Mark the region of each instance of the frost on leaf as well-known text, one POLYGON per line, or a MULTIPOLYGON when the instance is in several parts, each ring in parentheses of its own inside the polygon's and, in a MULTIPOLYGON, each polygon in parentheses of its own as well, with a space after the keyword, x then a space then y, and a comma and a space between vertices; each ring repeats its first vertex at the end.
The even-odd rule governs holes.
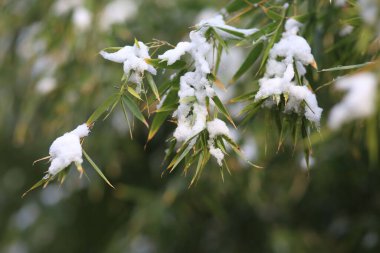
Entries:
POLYGON ((260 88, 255 97, 255 101, 266 100, 264 105, 271 107, 278 105, 282 97, 285 101, 284 113, 289 113, 293 112, 302 116, 319 127, 322 110, 318 105, 315 94, 309 89, 307 79, 303 76, 307 73, 305 66, 310 65, 316 68, 316 64, 309 45, 306 40, 297 34, 301 25, 300 23, 293 19, 289 19, 285 25, 285 30, 280 41, 274 45, 270 51, 268 60, 266 66, 266 71, 263 78, 259 80, 260 88))

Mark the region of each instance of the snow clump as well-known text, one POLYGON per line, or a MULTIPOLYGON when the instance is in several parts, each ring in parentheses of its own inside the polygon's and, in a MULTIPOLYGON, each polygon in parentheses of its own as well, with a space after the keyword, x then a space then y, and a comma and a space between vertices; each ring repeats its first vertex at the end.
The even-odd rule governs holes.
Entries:
POLYGON ((105 51, 101 51, 100 53, 103 58, 111 61, 119 63, 123 63, 123 67, 125 75, 130 78, 127 80, 137 84, 136 91, 139 95, 142 91, 142 79, 146 70, 153 75, 156 75, 156 69, 154 68, 145 61, 147 59, 151 59, 148 50, 150 49, 142 42, 137 42, 132 46, 126 46, 117 51, 113 53, 109 53, 105 51))
POLYGON ((310 65, 316 68, 316 64, 309 45, 305 39, 297 34, 302 24, 293 19, 288 19, 285 25, 285 30, 280 41, 274 45, 270 52, 266 67, 266 71, 263 78, 259 80, 260 87, 255 97, 255 101, 266 99, 265 106, 272 107, 279 103, 282 95, 286 99, 284 112, 287 113, 293 112, 306 117, 309 121, 314 123, 318 128, 319 126, 322 110, 318 105, 315 94, 308 88, 307 84, 296 84, 295 69, 301 82, 307 81, 304 77, 306 70, 305 66, 310 65))
POLYGON ((87 124, 82 124, 72 131, 66 133, 62 136, 58 138, 54 141, 50 147, 49 152, 51 159, 51 164, 48 170, 48 175, 54 176, 61 171, 67 167, 73 162, 77 165, 81 165, 83 161, 82 156, 82 149, 80 141, 81 138, 88 136, 90 130, 87 124))
MULTIPOLYGON (((189 35, 191 41, 185 42, 179 42, 174 49, 171 49, 158 56, 159 59, 166 61, 169 66, 173 64, 186 54, 190 55, 194 62, 194 71, 190 71, 181 76, 180 81, 180 89, 178 93, 179 99, 179 105, 176 111, 174 112, 173 117, 177 118, 177 127, 174 133, 174 137, 180 142, 185 142, 197 135, 204 130, 207 130, 209 134, 208 144, 211 155, 215 157, 221 167, 224 154, 220 149, 215 147, 215 139, 217 135, 228 135, 228 129, 226 125, 223 121, 216 119, 209 121, 209 115, 206 104, 207 97, 210 102, 215 95, 215 91, 213 87, 213 81, 207 77, 211 74, 212 66, 212 55, 213 45, 206 39, 206 33, 211 27, 224 39, 234 39, 236 36, 227 32, 227 30, 247 36, 258 30, 256 29, 239 29, 225 24, 221 15, 216 16, 216 17, 202 21, 196 26, 197 30, 191 31, 189 35)), ((195 138, 189 145, 193 145, 197 142, 195 138)))

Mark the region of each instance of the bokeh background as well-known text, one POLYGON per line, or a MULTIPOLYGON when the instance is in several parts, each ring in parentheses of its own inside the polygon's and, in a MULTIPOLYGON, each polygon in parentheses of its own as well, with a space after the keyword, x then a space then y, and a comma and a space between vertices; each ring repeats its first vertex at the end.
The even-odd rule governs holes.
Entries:
MULTIPOLYGON (((103 60, 97 53, 103 48, 133 43, 134 38, 148 42, 154 38, 165 40, 174 44, 186 37, 190 27, 200 19, 211 15, 225 6, 229 1, 211 0, 97 0, 2 0, 0 6, 0 252, 9 253, 48 252, 123 252, 142 253, 165 252, 271 252, 279 253, 316 252, 380 252, 380 171, 378 163, 369 161, 365 122, 357 122, 334 134, 322 129, 321 134, 313 135, 314 151, 311 169, 306 171, 301 146, 294 151, 292 144, 285 144, 283 149, 277 152, 278 135, 273 127, 267 126, 258 118, 243 129, 238 128, 235 135, 242 140, 242 148, 249 157, 266 169, 254 169, 233 157, 228 160, 233 172, 223 182, 216 164, 210 162, 196 186, 188 189, 191 177, 184 177, 180 171, 162 176, 165 140, 173 131, 174 125, 168 123, 151 142, 146 145, 147 130, 136 121, 132 141, 122 111, 118 109, 104 122, 97 122, 84 147, 115 186, 115 190, 107 186, 91 168, 88 163, 83 163, 89 177, 78 178, 78 174, 73 168, 63 185, 52 183, 44 189, 37 189, 22 199, 21 194, 40 178, 49 166, 44 161, 33 166, 31 162, 47 155, 50 144, 58 136, 84 122, 97 106, 112 93, 121 76, 121 66, 103 60)), ((373 37, 373 31, 355 19, 348 24, 354 25, 351 32, 342 32, 348 18, 356 17, 358 12, 326 1, 312 1, 303 9, 305 13, 320 11, 312 17, 305 33, 321 68, 358 63, 372 59, 379 52, 373 49, 363 52, 367 44, 357 38, 373 37)), ((221 79, 228 81, 243 61, 246 53, 243 48, 233 47, 220 73, 221 79)), ((326 88, 317 93, 320 105, 327 111, 342 95, 332 89, 326 88)), ((241 91, 249 90, 254 76, 248 73, 245 78, 229 89, 226 99, 241 91)), ((323 84, 332 80, 336 73, 314 73, 313 83, 323 84)), ((251 24, 267 22, 257 17, 251 24)), ((237 20, 236 25, 250 23, 243 20, 237 20)))

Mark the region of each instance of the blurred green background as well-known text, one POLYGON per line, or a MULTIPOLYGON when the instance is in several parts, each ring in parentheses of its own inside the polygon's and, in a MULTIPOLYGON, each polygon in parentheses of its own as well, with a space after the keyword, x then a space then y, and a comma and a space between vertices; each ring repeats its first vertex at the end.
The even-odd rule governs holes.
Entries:
MULTIPOLYGON (((112 1, 68 0, 2 0, 0 4, 0 229, 0 252, 11 253, 44 252, 131 252, 135 253, 166 252, 270 252, 278 253, 317 252, 380 252, 380 171, 376 164, 370 166, 362 123, 355 124, 335 134, 312 136, 318 139, 314 146, 314 162, 310 172, 303 169, 301 149, 294 151, 291 143, 276 154, 276 133, 265 154, 263 131, 267 127, 258 120, 244 130, 246 152, 266 169, 261 170, 251 168, 232 157, 229 162, 233 171, 222 182, 217 164, 210 163, 197 185, 188 189, 191 177, 184 177, 179 170, 161 177, 166 138, 173 132, 174 125, 168 123, 153 141, 146 145, 147 130, 139 122, 135 123, 133 141, 129 135, 129 131, 121 110, 116 110, 107 121, 96 123, 92 133, 83 146, 115 186, 115 191, 108 186, 93 172, 88 163, 83 163, 90 180, 78 178, 78 174, 73 168, 62 186, 54 182, 44 189, 37 189, 21 200, 22 193, 42 176, 49 166, 43 162, 32 166, 33 161, 48 154, 48 147, 56 137, 84 122, 92 112, 113 90, 121 76, 121 66, 103 60, 97 53, 103 48, 133 43, 134 38, 147 42, 155 38, 175 43, 186 37, 190 27, 202 16, 207 16, 224 7, 228 1, 176 0, 116 0, 112 1)), ((364 34, 367 28, 356 23, 353 33, 343 39, 338 35, 345 15, 356 15, 351 11, 332 5, 328 1, 308 1, 311 7, 321 2, 319 19, 304 30, 320 68, 357 63, 372 59, 371 52, 363 53, 357 39, 364 34)), ((325 112, 341 95, 330 89, 325 89, 316 95, 325 112)), ((313 80, 320 85, 333 79, 332 74, 321 73, 313 80)), ((236 86, 237 90, 249 90, 250 75, 236 86)), ((244 60, 245 50, 234 54, 238 65, 244 60)), ((222 70, 222 76, 234 67, 232 59, 222 70)), ((254 25, 264 21, 256 19, 254 25)))

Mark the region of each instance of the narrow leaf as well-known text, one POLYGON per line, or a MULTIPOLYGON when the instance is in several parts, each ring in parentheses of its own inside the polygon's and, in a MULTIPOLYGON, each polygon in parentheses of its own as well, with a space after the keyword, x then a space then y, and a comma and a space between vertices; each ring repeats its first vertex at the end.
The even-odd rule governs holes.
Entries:
POLYGON ((85 157, 92 166, 94 169, 99 175, 107 184, 113 188, 115 188, 109 181, 105 176, 101 170, 99 168, 89 156, 85 151, 83 148, 82 151, 85 157))
POLYGON ((229 120, 232 125, 236 128, 236 126, 233 121, 232 118, 227 110, 224 106, 222 102, 220 100, 218 96, 214 96, 213 98, 212 96, 212 99, 214 102, 216 106, 223 115, 229 120))
POLYGON ((230 83, 232 83, 239 79, 254 63, 257 59, 261 53, 263 48, 263 43, 259 43, 255 45, 255 46, 248 55, 248 56, 238 70, 234 75, 230 83))
POLYGON ((154 67, 158 68, 171 69, 180 69, 185 67, 186 66, 186 62, 181 60, 179 60, 174 63, 170 65, 167 64, 167 62, 160 59, 151 59, 147 58, 146 57, 145 62, 153 66, 154 67))
POLYGON ((97 108, 89 118, 87 121, 87 125, 91 125, 93 123, 104 113, 119 100, 120 97, 119 94, 114 94, 105 100, 102 105, 97 108))
POLYGON ((150 127, 145 119, 145 118, 141 112, 139 108, 136 104, 129 96, 125 95, 123 97, 125 105, 127 106, 133 115, 143 123, 146 127, 150 127))

